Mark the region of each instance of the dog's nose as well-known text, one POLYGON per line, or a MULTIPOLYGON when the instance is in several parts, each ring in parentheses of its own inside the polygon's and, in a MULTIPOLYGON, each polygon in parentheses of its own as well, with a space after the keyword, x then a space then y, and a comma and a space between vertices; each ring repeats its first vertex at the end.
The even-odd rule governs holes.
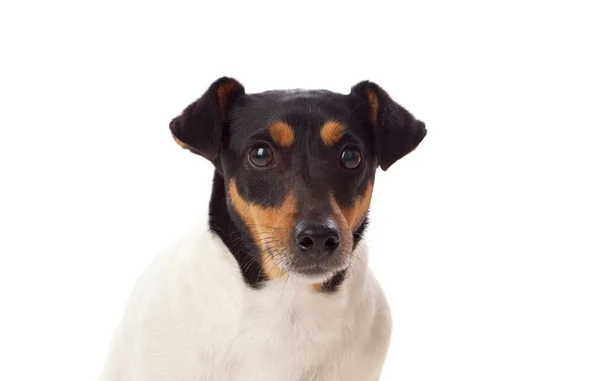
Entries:
POLYGON ((329 220, 323 222, 309 221, 304 221, 299 223, 295 229, 295 238, 298 245, 302 251, 315 258, 322 258, 332 253, 338 248, 340 241, 340 235, 338 227, 333 221, 329 220))

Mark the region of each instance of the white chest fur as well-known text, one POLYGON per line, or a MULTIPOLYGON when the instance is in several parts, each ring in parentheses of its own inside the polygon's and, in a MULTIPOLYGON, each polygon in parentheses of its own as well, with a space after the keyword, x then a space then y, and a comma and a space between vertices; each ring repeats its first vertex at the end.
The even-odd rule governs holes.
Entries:
POLYGON ((388 347, 391 330, 391 320, 386 300, 377 282, 367 267, 366 246, 358 247, 361 258, 354 261, 343 284, 337 292, 330 294, 316 293, 306 281, 290 277, 270 282, 262 290, 252 290, 244 284, 236 261, 217 237, 205 229, 203 233, 194 235, 158 258, 142 276, 135 287, 111 346, 100 381, 271 381, 365 381, 378 380, 388 347))

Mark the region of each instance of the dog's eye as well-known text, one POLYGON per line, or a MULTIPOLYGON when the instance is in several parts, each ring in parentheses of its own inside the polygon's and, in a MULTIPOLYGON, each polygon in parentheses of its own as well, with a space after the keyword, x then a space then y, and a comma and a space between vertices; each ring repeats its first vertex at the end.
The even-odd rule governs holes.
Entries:
POLYGON ((352 169, 356 168, 360 165, 361 161, 361 155, 360 151, 356 148, 346 148, 341 152, 340 162, 341 166, 348 169, 352 169))
POLYGON ((266 144, 258 144, 251 148, 248 156, 250 161, 254 166, 261 167, 266 167, 272 162, 273 158, 273 154, 271 148, 266 144))

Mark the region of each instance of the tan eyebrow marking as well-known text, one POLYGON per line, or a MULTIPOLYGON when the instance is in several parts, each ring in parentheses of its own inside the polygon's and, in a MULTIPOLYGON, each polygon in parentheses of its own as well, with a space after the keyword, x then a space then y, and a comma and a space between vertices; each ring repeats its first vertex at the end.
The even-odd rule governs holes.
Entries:
POLYGON ((320 131, 320 135, 321 139, 326 146, 330 146, 334 144, 339 141, 344 134, 344 130, 345 130, 344 126, 340 123, 335 121, 329 121, 324 124, 320 131))
POLYGON ((268 129, 270 135, 274 142, 278 145, 282 147, 290 147, 294 141, 294 133, 291 127, 287 123, 279 121, 271 125, 268 129))

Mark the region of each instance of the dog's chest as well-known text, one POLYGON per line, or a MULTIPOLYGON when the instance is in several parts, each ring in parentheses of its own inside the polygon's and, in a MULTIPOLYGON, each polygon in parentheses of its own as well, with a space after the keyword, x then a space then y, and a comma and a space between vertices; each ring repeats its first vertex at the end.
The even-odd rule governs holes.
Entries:
POLYGON ((298 380, 339 379, 339 368, 352 364, 341 364, 341 353, 346 357, 352 357, 352 332, 356 333, 353 316, 345 311, 343 302, 324 296, 316 296, 309 286, 306 290, 284 283, 274 284, 259 293, 251 292, 245 295, 239 312, 240 320, 223 319, 223 332, 229 332, 229 337, 209 336, 215 338, 215 343, 207 342, 205 348, 218 347, 222 348, 221 353, 213 358, 212 369, 223 369, 223 379, 234 380, 267 380, 264 375, 272 375, 272 380, 298 380))

